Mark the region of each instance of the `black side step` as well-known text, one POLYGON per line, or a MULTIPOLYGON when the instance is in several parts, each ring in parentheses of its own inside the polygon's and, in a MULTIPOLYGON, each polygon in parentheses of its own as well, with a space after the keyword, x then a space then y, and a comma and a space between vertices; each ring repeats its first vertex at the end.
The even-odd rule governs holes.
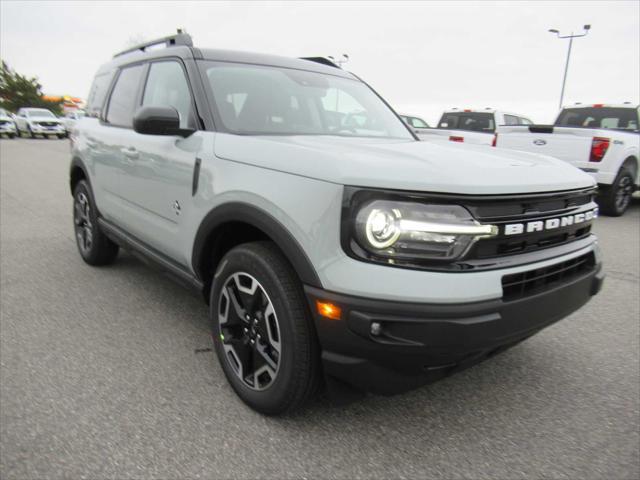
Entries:
POLYGON ((99 225, 102 230, 111 240, 119 245, 123 248, 140 257, 144 261, 153 265, 168 273, 178 281, 200 291, 204 288, 203 283, 183 267, 162 253, 149 246, 144 242, 129 234, 117 226, 103 218, 98 218, 99 225))

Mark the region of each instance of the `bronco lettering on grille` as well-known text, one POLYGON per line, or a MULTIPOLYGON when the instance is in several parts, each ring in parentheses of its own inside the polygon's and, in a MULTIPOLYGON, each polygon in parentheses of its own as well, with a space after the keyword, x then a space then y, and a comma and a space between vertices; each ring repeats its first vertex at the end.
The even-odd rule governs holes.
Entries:
POLYGON ((545 231, 573 225, 593 220, 598 216, 598 209, 596 208, 586 212, 543 220, 534 221, 522 223, 506 224, 504 227, 504 235, 513 235, 545 231))

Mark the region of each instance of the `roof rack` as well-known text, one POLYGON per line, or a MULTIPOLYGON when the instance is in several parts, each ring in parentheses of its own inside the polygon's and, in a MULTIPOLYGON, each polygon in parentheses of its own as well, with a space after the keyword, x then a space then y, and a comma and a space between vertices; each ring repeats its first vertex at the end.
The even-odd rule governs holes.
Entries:
POLYGON ((340 66, 329 59, 325 57, 299 57, 300 59, 314 62, 326 65, 332 67, 341 69, 341 67, 340 66))
POLYGON ((193 47, 193 42, 191 36, 183 31, 182 29, 178 29, 176 34, 150 41, 142 43, 115 54, 114 58, 137 51, 141 51, 144 52, 148 47, 163 44, 167 47, 178 46, 184 46, 193 47))

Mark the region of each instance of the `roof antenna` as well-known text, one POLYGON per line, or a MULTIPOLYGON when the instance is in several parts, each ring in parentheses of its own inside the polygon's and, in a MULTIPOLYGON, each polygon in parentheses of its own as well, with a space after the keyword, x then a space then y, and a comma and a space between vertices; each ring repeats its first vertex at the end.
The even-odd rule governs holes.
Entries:
POLYGON ((343 57, 339 60, 337 60, 332 56, 327 56, 332 62, 338 65, 338 67, 342 68, 342 64, 346 63, 349 61, 349 57, 348 55, 343 53, 342 56, 343 57))

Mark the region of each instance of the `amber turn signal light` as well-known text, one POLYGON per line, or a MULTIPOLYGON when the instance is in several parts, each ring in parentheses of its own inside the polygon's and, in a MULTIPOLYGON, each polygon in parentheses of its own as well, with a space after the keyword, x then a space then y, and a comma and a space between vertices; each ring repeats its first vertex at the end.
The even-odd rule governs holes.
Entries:
POLYGON ((324 317, 334 320, 340 320, 342 311, 340 307, 334 304, 329 302, 324 302, 316 299, 316 307, 318 314, 324 317))

